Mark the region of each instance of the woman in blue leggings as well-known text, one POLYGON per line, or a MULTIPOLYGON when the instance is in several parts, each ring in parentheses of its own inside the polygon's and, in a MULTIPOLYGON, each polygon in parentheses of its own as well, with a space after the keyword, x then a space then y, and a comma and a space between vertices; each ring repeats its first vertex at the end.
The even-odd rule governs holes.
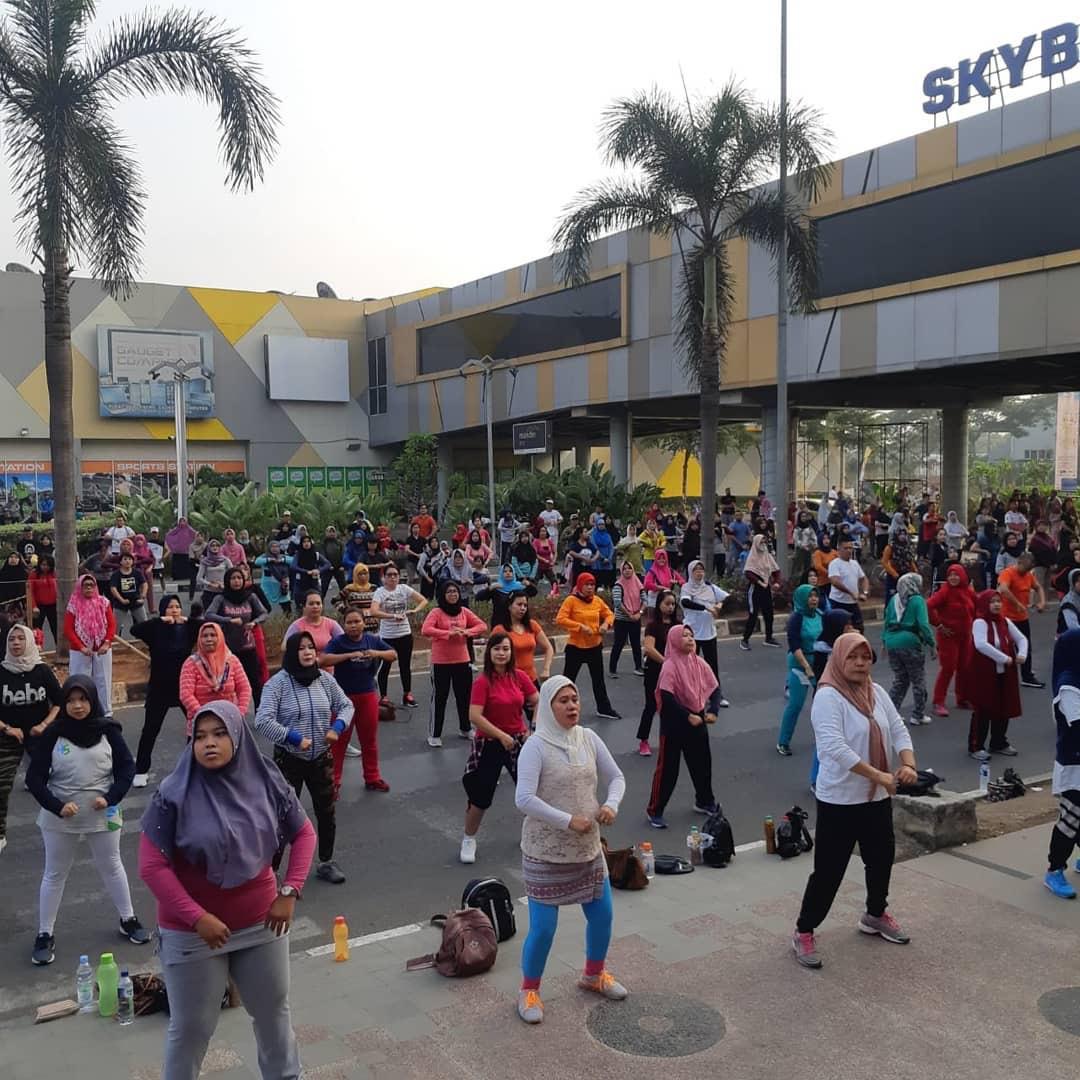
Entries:
POLYGON ((579 727, 580 705, 575 683, 560 675, 544 682, 537 711, 535 734, 527 740, 518 758, 516 805, 525 816, 522 832, 523 873, 529 905, 529 929, 522 951, 523 979, 518 1001, 518 1014, 525 1023, 540 1023, 544 1017, 539 987, 558 922, 558 906, 581 903, 587 922, 585 967, 577 986, 611 1000, 624 1000, 628 992, 605 968, 613 917, 611 890, 600 842, 600 826, 612 824, 625 791, 625 778, 596 732, 579 727), (606 792, 602 805, 597 798, 598 781, 606 792))

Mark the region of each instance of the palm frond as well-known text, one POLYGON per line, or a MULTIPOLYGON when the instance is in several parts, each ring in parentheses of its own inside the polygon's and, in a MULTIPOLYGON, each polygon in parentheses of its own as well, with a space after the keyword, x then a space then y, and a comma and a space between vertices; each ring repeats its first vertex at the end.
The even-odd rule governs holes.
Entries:
MULTIPOLYGON (((701 245, 696 245, 683 256, 678 297, 678 312, 676 326, 676 340, 683 369, 699 390, 708 382, 709 374, 704 369, 705 354, 703 344, 704 296, 704 262, 705 252, 701 245)), ((724 347, 734 308, 734 274, 727 256, 726 245, 721 244, 716 247, 717 275, 717 310, 721 341, 720 363, 723 363, 724 347)), ((722 382, 722 371, 718 369, 715 379, 722 382)))
POLYGON ((800 103, 788 110, 788 150, 793 186, 809 201, 815 201, 828 185, 833 168, 828 159, 832 149, 833 139, 832 132, 824 125, 820 111, 813 107, 800 103))
POLYGON ((52 33, 51 4, 45 0, 6 0, 9 16, 7 22, 17 46, 35 66, 42 68, 47 66, 52 46, 52 33))
POLYGON ((165 91, 193 94, 218 107, 221 133, 219 146, 226 165, 228 184, 234 189, 251 188, 262 178, 277 146, 278 101, 260 78, 260 69, 241 35, 216 18, 203 14, 176 10, 160 14, 144 13, 123 19, 111 28, 104 41, 89 53, 84 70, 89 87, 107 98, 115 99, 133 93, 145 96, 165 91))
POLYGON ((642 228, 657 233, 667 234, 678 226, 677 209, 667 199, 644 184, 630 180, 602 182, 584 189, 567 208, 552 238, 556 253, 556 267, 564 282, 581 284, 588 280, 590 245, 596 238, 618 229, 642 228))
POLYGON ((96 11, 96 0, 51 0, 43 5, 41 0, 34 0, 40 6, 51 7, 51 25, 50 42, 52 62, 56 67, 63 66, 66 60, 81 47, 84 42, 88 25, 96 11))

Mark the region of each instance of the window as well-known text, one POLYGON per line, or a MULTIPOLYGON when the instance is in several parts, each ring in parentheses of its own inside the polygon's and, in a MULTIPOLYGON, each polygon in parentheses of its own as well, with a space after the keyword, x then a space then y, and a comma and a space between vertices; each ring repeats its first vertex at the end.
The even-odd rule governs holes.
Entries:
POLYGON ((818 222, 820 264, 819 296, 833 296, 1080 248, 1080 216, 1075 211, 1076 192, 1080 183, 1080 149, 1068 151, 822 218, 818 222))
POLYGON ((1048 449, 1024 449, 1024 460, 1045 461, 1050 460, 1052 456, 1052 451, 1048 449))
POLYGON ((424 374, 457 370, 468 360, 489 355, 499 360, 520 358, 566 349, 575 349, 620 338, 622 334, 621 278, 616 274, 578 287, 562 290, 487 311, 423 328, 418 331, 419 373, 424 374))
POLYGON ((387 377, 386 336, 368 341, 368 373, 369 415, 387 414, 387 377))

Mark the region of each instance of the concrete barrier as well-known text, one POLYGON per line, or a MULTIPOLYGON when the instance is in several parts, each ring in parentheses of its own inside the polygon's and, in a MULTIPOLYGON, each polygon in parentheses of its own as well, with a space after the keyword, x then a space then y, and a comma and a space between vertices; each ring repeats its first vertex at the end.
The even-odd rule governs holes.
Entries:
POLYGON ((977 832, 976 807, 980 794, 943 792, 941 797, 917 797, 898 795, 893 798, 893 819, 897 842, 897 858, 906 858, 975 841, 977 832))

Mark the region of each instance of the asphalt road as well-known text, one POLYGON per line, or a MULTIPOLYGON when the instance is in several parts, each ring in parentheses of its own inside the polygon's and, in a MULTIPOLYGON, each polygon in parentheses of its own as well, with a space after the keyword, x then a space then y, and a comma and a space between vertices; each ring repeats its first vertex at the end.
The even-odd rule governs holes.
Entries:
MULTIPOLYGON (((393 789, 387 795, 363 790, 360 759, 347 758, 345 782, 338 811, 337 859, 349 880, 333 887, 311 878, 301 902, 293 934, 294 951, 329 942, 333 916, 344 914, 354 935, 400 926, 458 905, 463 886, 472 876, 500 875, 516 896, 520 892, 520 816, 513 805, 513 789, 505 776, 481 830, 476 867, 460 866, 458 855, 465 801, 460 779, 469 745, 455 738, 452 718, 443 750, 430 750, 426 745, 427 675, 415 679, 419 710, 398 709, 399 723, 379 726, 383 774, 393 789)), ((13 793, 6 851, 0 858, 0 1019, 34 1003, 70 995, 78 954, 115 950, 121 963, 146 964, 151 946, 136 948, 120 938, 115 914, 86 855, 73 868, 56 928, 57 960, 49 969, 34 969, 28 960, 37 927, 37 900, 43 857, 34 801, 19 780, 13 793)), ((719 643, 724 692, 733 703, 711 730, 716 794, 733 824, 736 844, 760 838, 765 814, 779 815, 796 803, 813 811, 808 787, 812 734, 806 709, 793 740, 794 756, 782 759, 775 752, 776 731, 783 706, 784 652, 759 646, 744 654, 732 638, 719 643)), ((683 853, 688 826, 702 821, 692 810, 693 791, 685 772, 665 815, 671 827, 665 833, 649 828, 643 814, 656 758, 639 758, 634 737, 643 700, 642 681, 631 673, 629 655, 623 654, 621 678, 609 684, 609 694, 623 721, 586 720, 603 736, 626 775, 628 788, 618 820, 608 833, 615 848, 648 838, 658 852, 683 853)), ((977 763, 966 756, 967 714, 957 713, 913 731, 920 764, 945 776, 950 790, 970 790, 978 785, 977 763)), ((1054 734, 1047 690, 1023 690, 1025 714, 1009 733, 1021 756, 992 762, 995 776, 1009 763, 1027 777, 1047 772, 1053 763, 1054 734)), ((122 847, 138 914, 148 926, 154 922, 154 904, 136 871, 137 820, 153 788, 132 792, 124 803, 128 821, 122 847)), ((155 754, 155 777, 162 776, 184 747, 180 712, 172 713, 155 754)), ((1048 678, 1055 617, 1049 613, 1034 617, 1036 672, 1048 678)), ((142 726, 141 706, 118 711, 133 747, 142 726)), ((877 681, 888 686, 891 675, 884 660, 875 670, 877 681)), ((580 684, 587 711, 593 702, 584 671, 580 684)), ((877 646, 881 628, 870 626, 870 637, 877 646)), ((927 663, 930 680, 937 665, 927 663)))

